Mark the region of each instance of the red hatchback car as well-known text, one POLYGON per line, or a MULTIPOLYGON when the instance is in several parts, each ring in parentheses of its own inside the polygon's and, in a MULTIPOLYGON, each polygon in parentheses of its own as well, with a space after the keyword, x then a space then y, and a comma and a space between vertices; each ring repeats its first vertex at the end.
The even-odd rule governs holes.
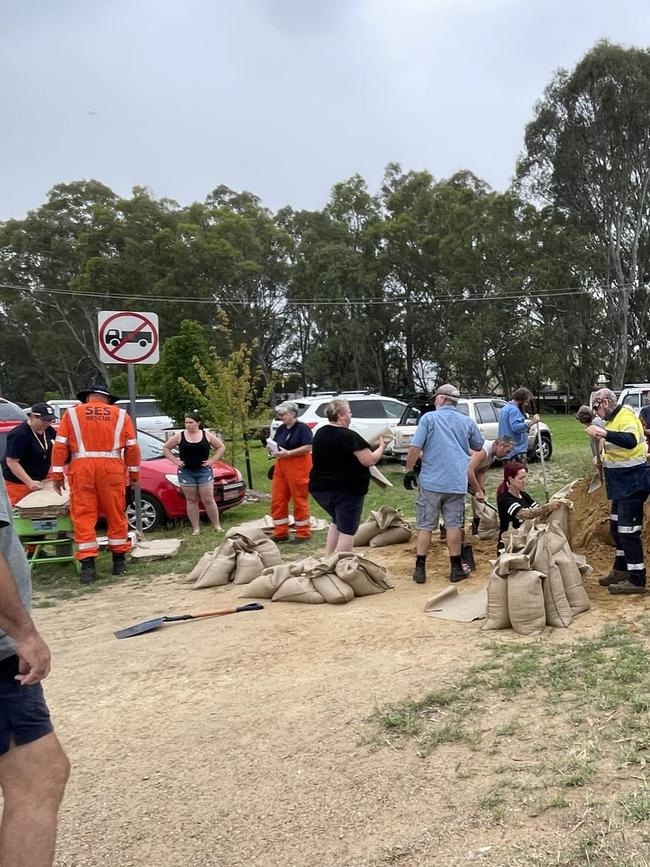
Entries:
MULTIPOLYGON (((185 498, 178 483, 176 466, 164 456, 162 440, 142 431, 138 431, 138 440, 142 455, 140 478, 142 503, 142 525, 144 532, 158 529, 169 521, 186 518, 185 498)), ((228 463, 218 462, 213 466, 215 499, 220 512, 242 503, 245 497, 245 484, 239 471, 228 463)), ((18 406, 0 398, 0 460, 4 457, 7 433, 19 423, 27 419, 27 414, 18 406)), ((129 505, 126 512, 130 527, 135 528, 135 510, 133 505, 129 505)))

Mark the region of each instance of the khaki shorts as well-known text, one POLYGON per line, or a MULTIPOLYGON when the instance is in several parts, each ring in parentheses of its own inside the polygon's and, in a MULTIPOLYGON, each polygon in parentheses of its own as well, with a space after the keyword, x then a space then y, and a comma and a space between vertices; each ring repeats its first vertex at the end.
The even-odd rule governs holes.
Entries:
POLYGON ((432 531, 437 529, 441 513, 444 525, 448 529, 460 528, 464 527, 465 519, 465 494, 433 492, 419 487, 416 505, 416 526, 418 530, 432 531))

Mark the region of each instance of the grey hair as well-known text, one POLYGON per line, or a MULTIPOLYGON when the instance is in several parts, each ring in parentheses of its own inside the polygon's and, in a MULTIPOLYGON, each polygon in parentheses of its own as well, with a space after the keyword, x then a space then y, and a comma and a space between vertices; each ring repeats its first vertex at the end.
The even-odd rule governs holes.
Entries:
POLYGON ((339 399, 335 399, 330 401, 325 408, 325 414, 329 422, 334 422, 338 417, 345 407, 349 407, 349 403, 347 400, 339 399))
POLYGON ((616 407, 617 403, 617 397, 615 393, 610 389, 606 388, 602 388, 596 392, 593 396, 592 401, 592 408, 595 401, 600 401, 607 400, 612 407, 616 407))
POLYGON ((282 414, 286 412, 291 412, 296 417, 298 417, 300 410, 299 406, 294 402, 289 401, 285 401, 275 406, 275 413, 282 414))

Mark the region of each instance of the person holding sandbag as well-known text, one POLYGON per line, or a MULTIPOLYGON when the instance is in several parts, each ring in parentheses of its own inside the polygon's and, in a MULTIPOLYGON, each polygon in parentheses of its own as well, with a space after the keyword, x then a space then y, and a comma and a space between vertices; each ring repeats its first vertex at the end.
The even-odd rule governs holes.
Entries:
POLYGON ((563 505, 561 500, 552 500, 548 503, 543 505, 538 504, 525 489, 528 477, 528 470, 523 464, 516 462, 511 462, 504 465, 504 480, 497 489, 497 504, 500 522, 497 550, 497 557, 505 551, 505 545, 501 537, 511 526, 515 529, 519 528, 525 520, 548 515, 563 505))

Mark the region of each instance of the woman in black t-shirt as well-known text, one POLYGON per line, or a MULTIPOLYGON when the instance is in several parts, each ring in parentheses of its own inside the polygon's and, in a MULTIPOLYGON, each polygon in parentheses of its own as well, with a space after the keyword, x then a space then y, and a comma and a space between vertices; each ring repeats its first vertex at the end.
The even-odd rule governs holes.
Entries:
POLYGON ((313 466, 310 474, 309 491, 316 501, 332 518, 327 538, 326 556, 336 551, 351 551, 353 547, 353 538, 359 526, 364 498, 368 490, 370 476, 369 467, 376 465, 383 454, 386 444, 384 440, 373 450, 357 432, 349 429, 352 417, 350 407, 347 401, 335 399, 326 406, 325 413, 330 423, 317 431, 314 437, 312 454, 313 466))
POLYGON ((533 518, 545 516, 561 506, 560 501, 552 501, 544 505, 540 505, 525 491, 528 475, 528 470, 522 463, 512 462, 504 465, 504 480, 497 490, 497 503, 500 522, 497 555, 502 554, 506 547, 501 537, 511 526, 515 529, 519 528, 523 521, 533 518))

